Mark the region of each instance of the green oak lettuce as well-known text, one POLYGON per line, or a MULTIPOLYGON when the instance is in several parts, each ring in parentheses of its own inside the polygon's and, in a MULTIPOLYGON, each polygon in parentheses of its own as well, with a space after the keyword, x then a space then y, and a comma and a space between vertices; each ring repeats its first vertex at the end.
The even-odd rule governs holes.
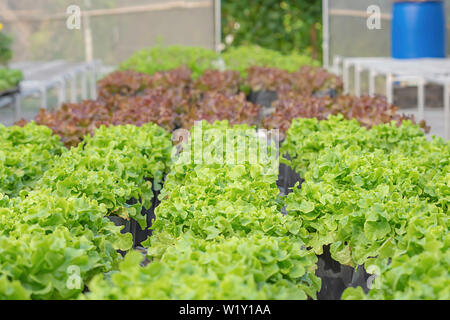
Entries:
POLYGON ((282 153, 290 155, 290 160, 284 160, 298 171, 305 180, 301 189, 295 188, 286 200, 288 213, 301 219, 303 226, 309 231, 308 244, 320 254, 323 245, 331 244, 331 255, 341 263, 350 265, 361 264, 369 257, 378 255, 379 249, 389 239, 396 241, 402 237, 409 222, 416 216, 422 216, 432 213, 445 216, 448 211, 450 167, 450 145, 441 139, 427 141, 419 127, 405 121, 399 128, 394 123, 375 126, 369 130, 359 125, 356 121, 345 120, 340 116, 331 116, 329 120, 320 122, 315 119, 296 119, 288 132, 287 138, 282 147, 282 153))
POLYGON ((116 250, 129 250, 132 244, 130 235, 122 235, 119 228, 104 217, 106 211, 106 207, 86 198, 64 198, 53 195, 46 191, 34 191, 28 194, 24 191, 20 198, 10 199, 4 198, 0 214, 1 227, 0 234, 0 299, 67 299, 75 297, 84 290, 84 283, 97 274, 110 271, 116 267, 122 258, 116 250), (72 286, 70 281, 73 274, 72 270, 76 271, 75 280, 76 285, 72 286))
POLYGON ((250 299, 299 299, 314 298, 320 286, 320 279, 313 274, 317 258, 307 250, 303 249, 296 243, 285 237, 279 238, 257 235, 246 238, 232 237, 227 239, 221 238, 214 241, 200 239, 186 233, 161 255, 154 256, 152 262, 145 267, 141 267, 142 255, 136 252, 129 253, 121 265, 119 271, 95 277, 89 284, 89 292, 82 298, 95 299, 154 299, 158 300, 175 299, 201 300, 208 299, 228 300, 233 299, 241 300, 250 299))
POLYGON ((37 182, 48 169, 51 168, 56 159, 66 151, 58 136, 52 135, 52 131, 48 128, 44 126, 39 126, 32 122, 22 128, 17 126, 7 127, 0 125, 0 192, 11 197, 16 197, 21 190, 30 190, 34 188, 37 182))
MULTIPOLYGON (((296 188, 286 198, 288 214, 298 219, 307 233, 303 238, 306 246, 311 248, 318 254, 322 253, 323 245, 329 245, 332 258, 343 264, 353 266, 364 264, 369 273, 380 272, 381 290, 370 290, 369 297, 384 299, 405 299, 444 298, 448 296, 448 291, 438 283, 448 283, 448 255, 445 250, 448 246, 450 183, 450 144, 439 137, 428 141, 420 128, 407 121, 398 126, 394 123, 375 126, 369 130, 362 127, 355 121, 344 120, 342 116, 331 116, 328 120, 320 121, 313 119, 296 119, 287 133, 287 137, 281 149, 283 154, 289 154, 290 158, 282 160, 294 168, 305 180, 300 189, 296 188)), ((343 298, 365 298, 361 289, 348 289, 343 298)))
POLYGON ((63 197, 80 196, 84 195, 105 205, 109 215, 116 215, 127 219, 134 218, 145 228, 147 220, 141 214, 141 207, 150 208, 153 197, 153 190, 161 189, 161 182, 168 168, 172 146, 170 135, 163 129, 154 124, 149 123, 139 127, 130 125, 122 126, 101 127, 95 131, 94 137, 86 136, 83 143, 64 154, 51 169, 47 171, 39 182, 39 188, 48 189, 63 197), (135 204, 128 204, 132 198, 140 200, 135 204))

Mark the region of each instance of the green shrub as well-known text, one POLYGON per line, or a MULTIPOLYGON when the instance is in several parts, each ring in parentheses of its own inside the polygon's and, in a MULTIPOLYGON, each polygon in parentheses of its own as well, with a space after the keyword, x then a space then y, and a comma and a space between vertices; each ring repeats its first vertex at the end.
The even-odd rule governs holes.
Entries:
POLYGON ((230 44, 227 44, 227 48, 237 46, 254 44, 285 53, 298 52, 312 57, 317 60, 321 59, 322 33, 322 23, 321 0, 242 0, 238 1, 224 0, 222 3, 222 21, 223 37, 232 36, 234 41, 230 44))
POLYGON ((0 31, 0 65, 6 65, 11 59, 13 55, 13 54, 10 48, 12 43, 12 38, 4 33, 0 31))

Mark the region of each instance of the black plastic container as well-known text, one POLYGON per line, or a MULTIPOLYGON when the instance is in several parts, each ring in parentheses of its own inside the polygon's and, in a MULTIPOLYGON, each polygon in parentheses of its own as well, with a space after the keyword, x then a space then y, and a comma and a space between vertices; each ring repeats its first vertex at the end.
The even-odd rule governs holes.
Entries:
POLYGON ((350 285, 350 287, 356 287, 361 286, 364 291, 367 294, 369 291, 368 285, 368 281, 371 275, 367 273, 367 272, 364 267, 365 266, 357 266, 359 267, 353 270, 352 281, 350 285))
MULTIPOLYGON (((122 234, 129 233, 133 234, 133 228, 134 230, 137 223, 134 219, 128 220, 122 218, 118 216, 107 216, 107 218, 111 221, 117 226, 124 226, 124 227, 121 231, 122 234)), ((123 256, 125 256, 126 252, 119 250, 117 251, 123 256)), ((134 235, 133 237, 133 247, 134 245, 134 235)))
MULTIPOLYGON (((252 103, 261 105, 266 109, 272 108, 274 102, 278 99, 278 95, 277 91, 260 90, 262 91, 251 91, 247 99, 252 103)), ((326 89, 314 92, 311 96, 318 97, 327 97, 334 98, 338 96, 338 93, 336 89, 330 88, 331 89, 326 89)))
POLYGON ((322 279, 322 286, 320 291, 318 294, 318 300, 340 300, 344 290, 350 287, 356 287, 361 286, 366 293, 369 291, 367 284, 367 281, 370 276, 365 270, 363 266, 360 266, 356 269, 352 267, 341 264, 333 259, 332 259, 329 246, 324 246, 323 250, 323 254, 318 256, 318 268, 316 271, 316 275, 322 279))
POLYGON ((312 94, 315 97, 328 97, 333 98, 337 97, 337 90, 335 89, 324 89, 326 90, 321 90, 316 92, 312 94))
MULTIPOLYGON (((332 259, 329 246, 324 246, 322 254, 318 256, 318 260, 316 274, 322 281, 322 286, 320 291, 317 296, 318 300, 340 300, 344 290, 349 287, 356 287, 361 286, 366 293, 368 292, 367 281, 370 275, 365 270, 363 266, 359 266, 356 270, 352 267, 341 264, 333 259, 332 259)), ((297 182, 301 183, 296 187, 301 189, 301 186, 304 181, 290 166, 280 163, 279 170, 279 175, 277 185, 282 195, 287 195, 292 192, 293 188, 297 182)), ((287 214, 285 208, 282 209, 283 214, 287 214)), ((290 159, 289 155, 285 155, 287 159, 290 159)))
MULTIPOLYGON (((291 167, 283 163, 280 163, 279 168, 279 174, 277 184, 281 194, 286 195, 287 195, 292 192, 292 188, 294 187, 297 182, 301 182, 297 188, 301 188, 301 185, 304 181, 297 172, 291 168, 291 167)), ((291 159, 289 155, 287 155, 283 156, 287 159, 291 159)))
POLYGON ((4 97, 6 96, 18 94, 20 92, 20 88, 21 87, 17 86, 6 90, 0 91, 0 97, 4 97))
MULTIPOLYGON (((137 221, 134 219, 127 220, 117 216, 108 216, 108 219, 115 223, 116 226, 124 226, 120 233, 131 233, 133 237, 133 248, 140 247, 141 243, 151 236, 152 232, 150 229, 155 218, 155 210, 159 203, 158 197, 160 192, 158 191, 153 191, 154 195, 152 202, 152 206, 148 209, 143 207, 141 211, 141 214, 146 217, 147 224, 147 228, 143 230, 137 221)), ((137 203, 139 201, 136 199, 132 199, 127 202, 127 204, 132 205, 137 203)))
POLYGON ((273 103, 274 102, 278 99, 278 95, 276 91, 251 91, 248 100, 253 103, 261 105, 265 108, 271 108, 273 103))
POLYGON ((338 300, 341 298, 343 291, 351 285, 354 269, 351 267, 343 265, 333 259, 332 258, 329 250, 329 246, 324 246, 323 250, 323 254, 318 256, 318 267, 315 274, 322 279, 322 287, 318 294, 318 300, 338 300))
POLYGON ((289 166, 282 163, 280 163, 279 168, 279 174, 278 178, 277 185, 283 195, 287 195, 292 192, 292 188, 294 187, 297 182, 300 182, 299 186, 296 188, 300 188, 304 180, 289 166))
POLYGON ((155 220, 155 210, 159 203, 158 197, 160 192, 158 191, 153 191, 154 195, 151 208, 147 209, 146 208, 142 208, 142 212, 141 210, 142 215, 146 216, 147 226, 148 227, 144 230, 143 231, 139 224, 137 224, 135 232, 133 235, 134 242, 134 246, 136 247, 140 246, 142 242, 148 239, 152 234, 152 230, 149 229, 151 228, 154 218, 155 220))

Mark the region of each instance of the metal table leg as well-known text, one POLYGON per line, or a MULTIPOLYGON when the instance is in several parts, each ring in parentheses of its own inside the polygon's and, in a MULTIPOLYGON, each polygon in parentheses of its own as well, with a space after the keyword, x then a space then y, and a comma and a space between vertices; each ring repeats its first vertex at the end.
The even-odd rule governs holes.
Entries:
POLYGON ((354 76, 355 92, 355 96, 360 97, 361 95, 361 68, 359 64, 355 64, 354 71, 354 76))
POLYGON ((81 80, 81 92, 82 100, 87 100, 88 98, 87 88, 88 84, 87 85, 88 79, 87 74, 87 70, 83 70, 83 71, 80 78, 81 80))
POLYGON ((425 99, 425 82, 423 79, 419 79, 418 82, 417 88, 418 100, 418 120, 420 121, 424 120, 425 99))
POLYGON ((90 77, 90 95, 92 100, 96 100, 97 99, 96 82, 96 69, 94 63, 91 68, 90 77))
POLYGON ((47 88, 44 86, 43 85, 40 89, 41 106, 41 109, 47 109, 47 88))
POLYGON ((445 125, 444 123, 445 131, 445 139, 450 140, 450 84, 446 84, 444 87, 444 119, 445 125))
POLYGON ((349 69, 350 67, 348 62, 344 60, 343 65, 343 74, 344 90, 344 94, 349 94, 349 77, 350 79, 349 73, 349 69))
POLYGON ((57 108, 61 107, 64 102, 65 104, 66 100, 66 83, 64 79, 60 79, 59 82, 58 100, 58 104, 57 108))
POLYGON ((393 98, 393 75, 389 73, 389 74, 386 75, 386 95, 388 103, 392 104, 394 99, 393 98))
POLYGON ((77 77, 75 73, 70 75, 70 94, 71 92, 70 99, 71 103, 76 103, 77 101, 77 92, 76 79, 77 77))
POLYGON ((377 74, 376 74, 375 70, 371 69, 369 73, 369 95, 373 97, 374 95, 375 97, 375 82, 377 74))
POLYGON ((13 98, 14 102, 14 121, 19 121, 22 115, 21 106, 21 97, 19 93, 18 94, 14 94, 13 98))

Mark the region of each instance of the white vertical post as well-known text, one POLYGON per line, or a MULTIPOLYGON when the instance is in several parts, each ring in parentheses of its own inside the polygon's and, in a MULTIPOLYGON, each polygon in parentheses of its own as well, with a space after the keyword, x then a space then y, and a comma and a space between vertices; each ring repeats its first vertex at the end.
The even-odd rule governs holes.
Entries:
POLYGON ((386 95, 388 103, 392 104, 394 99, 393 98, 393 75, 390 73, 389 72, 386 76, 386 95))
POLYGON ((418 83, 417 89, 418 101, 418 120, 420 121, 424 120, 425 97, 425 84, 424 80, 419 78, 418 83))
POLYGON ((93 45, 92 32, 90 26, 90 18, 88 14, 84 14, 83 16, 84 30, 84 38, 85 54, 85 58, 86 62, 92 62, 93 60, 93 45))
POLYGON ((376 73, 374 69, 371 69, 369 72, 369 95, 373 97, 374 95, 375 97, 375 85, 376 73))
POLYGON ((214 0, 214 6, 215 26, 215 48, 216 52, 220 52, 221 48, 221 39, 222 35, 221 24, 221 1, 219 0, 214 0))
POLYGON ((326 69, 330 68, 329 67, 329 60, 330 56, 329 51, 329 0, 323 0, 322 3, 322 8, 323 18, 322 16, 323 24, 323 42, 322 46, 323 52, 323 67, 326 69))
POLYGON ((88 79, 87 74, 88 69, 84 69, 82 73, 81 74, 80 80, 81 82, 81 92, 82 100, 86 100, 88 99, 87 88, 87 83, 88 79))
POLYGON ((21 97, 20 93, 15 93, 13 97, 14 103, 14 121, 19 121, 21 117, 22 113, 21 106, 21 97))
POLYGON ((355 92, 355 96, 360 97, 361 95, 361 68, 359 64, 357 63, 356 62, 354 69, 354 78, 355 92))
POLYGON ((76 74, 74 73, 70 75, 70 85, 71 97, 71 101, 72 103, 76 103, 77 101, 77 93, 76 78, 76 74))
POLYGON ((335 57, 334 55, 333 62, 332 70, 336 75, 341 76, 342 76, 342 72, 343 74, 341 67, 342 59, 341 57, 336 55, 335 57))
POLYGON ((62 78, 59 80, 60 84, 59 82, 58 100, 58 108, 61 107, 62 104, 65 103, 66 99, 66 84, 65 79, 62 78))
POLYGON ((344 90, 344 94, 349 94, 349 86, 350 88, 349 81, 349 65, 348 61, 344 59, 343 66, 343 74, 344 90))
POLYGON ((91 69, 89 73, 90 77, 90 95, 92 100, 96 100, 97 99, 96 84, 96 70, 95 63, 92 63, 91 65, 91 69))
POLYGON ((446 83, 444 87, 444 119, 445 125, 444 123, 445 133, 445 139, 450 140, 450 83, 446 83))
POLYGON ((47 109, 47 90, 46 86, 43 85, 40 89, 41 101, 41 108, 43 109, 47 109))

